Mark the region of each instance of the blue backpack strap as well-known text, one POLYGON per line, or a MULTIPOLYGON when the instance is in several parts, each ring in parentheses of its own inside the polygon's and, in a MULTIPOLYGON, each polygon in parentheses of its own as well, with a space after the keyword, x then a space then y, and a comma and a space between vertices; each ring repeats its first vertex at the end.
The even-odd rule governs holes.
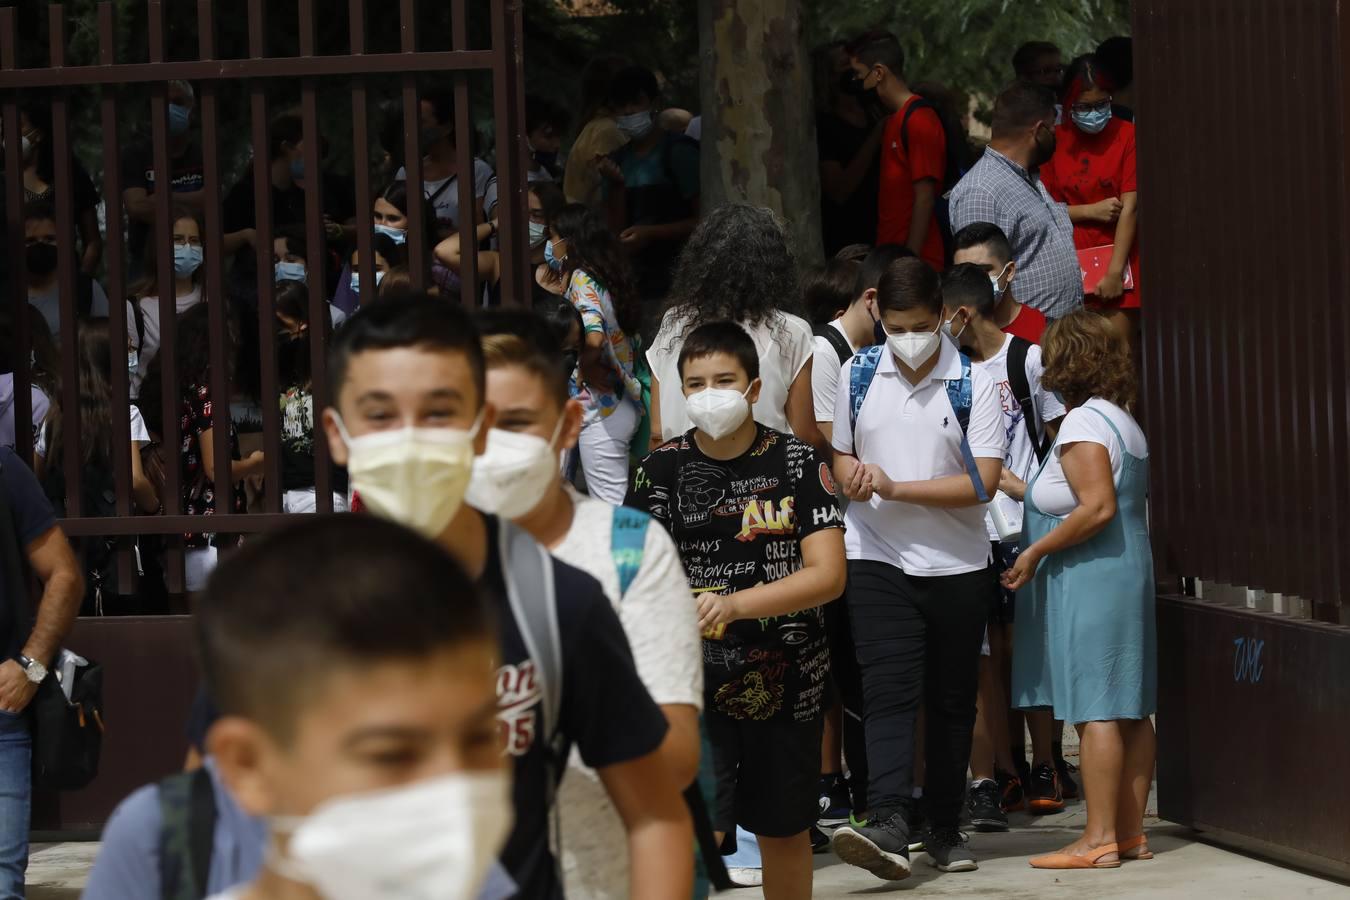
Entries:
POLYGON ((646 535, 651 518, 647 513, 626 506, 617 506, 613 511, 611 538, 611 553, 619 579, 620 599, 621 601, 642 567, 646 535))
POLYGON ((965 467, 975 489, 977 499, 982 503, 988 503, 990 498, 985 488, 968 441, 967 435, 971 410, 973 403, 973 390, 971 378, 972 368, 970 360, 964 353, 959 353, 962 370, 960 379, 945 380, 949 400, 956 415, 961 432, 961 450, 965 467))
MULTIPOLYGON (((852 432, 856 432, 856 423, 868 389, 876 373, 885 345, 881 344, 865 348, 854 355, 850 368, 850 427, 852 432)), ((855 444, 853 455, 857 456, 857 449, 855 444)))

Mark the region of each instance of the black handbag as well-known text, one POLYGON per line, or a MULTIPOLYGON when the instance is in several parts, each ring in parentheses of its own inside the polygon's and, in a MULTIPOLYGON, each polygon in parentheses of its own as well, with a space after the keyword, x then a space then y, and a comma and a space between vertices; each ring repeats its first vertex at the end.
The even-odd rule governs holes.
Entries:
MULTIPOLYGON (((31 729, 33 787, 50 790, 75 790, 88 785, 97 773, 103 733, 102 667, 94 662, 75 668, 70 699, 66 698, 56 672, 60 662, 58 654, 26 711, 31 729)), ((18 623, 31 623, 36 619, 31 607, 26 565, 7 492, 0 479, 0 562, 4 567, 7 591, 25 614, 15 618, 18 623)))

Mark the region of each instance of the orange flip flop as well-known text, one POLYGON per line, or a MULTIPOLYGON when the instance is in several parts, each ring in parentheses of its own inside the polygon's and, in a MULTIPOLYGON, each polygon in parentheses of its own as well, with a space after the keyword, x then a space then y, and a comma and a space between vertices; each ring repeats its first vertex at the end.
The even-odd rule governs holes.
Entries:
POLYGON ((1098 869, 1117 868, 1121 866, 1120 859, 1104 862, 1100 861, 1102 857, 1114 853, 1119 854, 1120 848, 1115 842, 1099 847, 1093 854, 1081 856, 1064 853, 1051 854, 1031 859, 1029 863, 1033 868, 1062 870, 1071 869, 1098 869))
POLYGON ((1120 858, 1125 861, 1149 860, 1154 858, 1154 854, 1147 849, 1147 835, 1142 834, 1119 843, 1120 851, 1120 858), (1129 851, 1141 848, 1139 853, 1131 855, 1126 855, 1129 851))

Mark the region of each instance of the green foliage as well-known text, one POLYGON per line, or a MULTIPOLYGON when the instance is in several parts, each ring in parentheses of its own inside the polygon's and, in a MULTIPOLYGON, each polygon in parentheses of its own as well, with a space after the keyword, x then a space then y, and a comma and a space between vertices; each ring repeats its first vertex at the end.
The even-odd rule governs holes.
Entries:
POLYGON ((893 0, 803 0, 804 33, 819 44, 850 38, 874 27, 893 31, 907 52, 906 77, 912 84, 932 80, 989 101, 1012 77, 1011 58, 1018 45, 1031 40, 1049 40, 1062 48, 1066 61, 1093 48, 1106 37, 1130 33, 1130 0, 893 0))

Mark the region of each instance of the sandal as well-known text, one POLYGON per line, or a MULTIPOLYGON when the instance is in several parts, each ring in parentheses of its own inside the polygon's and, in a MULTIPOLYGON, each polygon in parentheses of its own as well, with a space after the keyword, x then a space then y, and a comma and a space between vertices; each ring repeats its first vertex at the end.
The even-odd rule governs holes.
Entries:
POLYGON ((1146 835, 1142 833, 1135 837, 1119 842, 1120 849, 1119 854, 1121 859, 1126 861, 1145 860, 1153 859, 1154 855, 1148 848, 1146 835))
POLYGON ((1117 868, 1121 866, 1120 859, 1102 862, 1101 858, 1110 854, 1120 854, 1120 846, 1116 843, 1109 843, 1098 848, 1090 855, 1076 855, 1065 853, 1055 853, 1031 859, 1029 863, 1033 868, 1044 869, 1095 869, 1117 868))

